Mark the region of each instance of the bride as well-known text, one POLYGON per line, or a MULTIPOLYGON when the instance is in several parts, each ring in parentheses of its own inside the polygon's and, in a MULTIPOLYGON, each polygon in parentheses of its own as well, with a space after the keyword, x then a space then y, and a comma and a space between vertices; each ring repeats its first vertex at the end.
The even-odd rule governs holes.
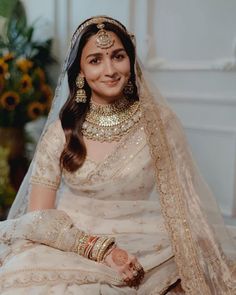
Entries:
POLYGON ((59 81, 51 111, 29 170, 10 211, 8 219, 0 224, 0 290, 2 295, 41 294, 112 294, 189 294, 193 295, 224 294, 236 294, 235 243, 224 226, 213 197, 194 164, 179 121, 155 88, 150 85, 135 53, 134 38, 121 23, 107 16, 89 18, 79 26, 72 37, 71 44, 59 81))

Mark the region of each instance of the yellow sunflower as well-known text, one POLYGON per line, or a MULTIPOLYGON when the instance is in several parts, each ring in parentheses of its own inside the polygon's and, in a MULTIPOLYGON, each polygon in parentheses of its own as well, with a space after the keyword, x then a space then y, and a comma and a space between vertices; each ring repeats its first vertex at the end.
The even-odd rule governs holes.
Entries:
POLYGON ((3 57, 3 60, 6 62, 10 61, 14 59, 14 54, 10 52, 6 53, 3 57))
POLYGON ((27 74, 24 74, 21 79, 20 82, 20 89, 21 93, 27 93, 32 87, 32 81, 31 77, 27 74))
POLYGON ((8 64, 5 62, 3 58, 0 58, 0 76, 5 76, 6 73, 7 75, 8 69, 8 64))
POLYGON ((50 109, 53 95, 52 89, 46 84, 43 84, 41 87, 41 91, 42 95, 40 101, 45 107, 45 108, 49 110, 50 109))
POLYGON ((33 62, 25 58, 21 58, 17 60, 16 63, 18 67, 22 72, 27 73, 29 70, 30 69, 33 67, 33 62))
POLYGON ((15 109, 15 107, 19 104, 20 100, 20 96, 16 92, 12 91, 8 91, 4 93, 3 94, 0 99, 0 102, 3 107, 4 108, 10 111, 15 109))
POLYGON ((44 110, 44 106, 39 102, 31 102, 33 103, 29 104, 27 112, 30 119, 34 120, 36 119, 43 114, 44 110))
POLYGON ((38 78, 39 78, 40 82, 41 83, 45 83, 46 77, 45 76, 45 72, 39 67, 35 69, 35 73, 38 78))

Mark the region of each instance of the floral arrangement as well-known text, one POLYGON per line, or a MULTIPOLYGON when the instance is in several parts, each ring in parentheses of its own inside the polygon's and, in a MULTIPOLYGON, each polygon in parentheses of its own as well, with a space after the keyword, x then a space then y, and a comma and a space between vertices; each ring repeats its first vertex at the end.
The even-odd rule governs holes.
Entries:
POLYGON ((45 71, 33 60, 23 56, 18 56, 13 52, 7 52, 4 54, 0 55, 0 126, 9 127, 9 126, 18 127, 23 126, 28 122, 37 118, 42 115, 46 115, 50 108, 52 97, 52 91, 46 78, 45 71))
POLYGON ((48 66, 56 62, 51 54, 52 44, 52 39, 37 41, 35 37, 36 22, 32 25, 28 25, 24 6, 20 0, 0 0, 0 218, 2 219, 6 217, 8 209, 14 199, 16 192, 28 166, 28 161, 27 146, 34 141, 27 132, 27 128, 24 128, 27 123, 47 114, 50 108, 52 97, 52 83, 49 73, 50 70, 48 66))
POLYGON ((4 9, 7 3, 11 3, 11 13, 6 19, 5 30, 0 31, 0 127, 22 127, 28 122, 37 119, 39 116, 47 114, 50 108, 52 97, 51 81, 47 71, 49 65, 55 61, 51 55, 52 40, 40 41, 34 40, 35 25, 28 26, 24 7, 21 2, 17 0, 12 0, 5 3, 4 9))

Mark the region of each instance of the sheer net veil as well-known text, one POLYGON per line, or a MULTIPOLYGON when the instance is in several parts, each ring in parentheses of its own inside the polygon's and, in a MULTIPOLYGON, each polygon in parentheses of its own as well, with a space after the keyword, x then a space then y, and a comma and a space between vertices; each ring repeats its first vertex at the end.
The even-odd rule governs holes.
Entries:
MULTIPOLYGON (((169 236, 182 284, 187 294, 199 295, 222 294, 235 294, 236 286, 236 247, 235 242, 226 229, 215 200, 207 185, 201 176, 193 159, 180 122, 154 85, 151 84, 151 80, 138 59, 136 61, 136 80, 142 113, 142 118, 147 140, 155 171, 156 182, 160 200, 161 210, 169 236)), ((58 118, 60 110, 68 97, 68 84, 66 71, 68 64, 74 57, 84 27, 99 21, 113 21, 115 25, 124 27, 116 20, 104 16, 91 18, 78 27, 73 36, 69 50, 62 69, 52 106, 42 134, 44 134, 50 124, 58 118)), ((9 213, 8 218, 15 218, 24 214, 27 209, 29 186, 29 181, 34 163, 34 158, 9 213)), ((59 188, 58 198, 63 187, 63 182, 59 188)))
MULTIPOLYGON (((53 122, 59 118, 59 114, 60 110, 64 104, 68 97, 69 91, 67 80, 67 75, 66 70, 68 62, 70 50, 69 50, 65 59, 55 92, 55 93, 50 111, 40 138, 41 139, 44 134, 47 130, 49 125, 53 122)), ((30 179, 35 162, 33 158, 27 173, 22 183, 14 201, 11 207, 8 215, 8 219, 16 218, 26 213, 27 211, 29 193, 30 185, 30 179)))

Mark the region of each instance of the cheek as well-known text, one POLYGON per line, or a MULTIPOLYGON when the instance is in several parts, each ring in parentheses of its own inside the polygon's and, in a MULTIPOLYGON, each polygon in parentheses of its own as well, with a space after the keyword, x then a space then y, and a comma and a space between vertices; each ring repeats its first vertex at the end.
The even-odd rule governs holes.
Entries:
POLYGON ((130 73, 130 62, 128 61, 123 62, 125 63, 121 63, 120 68, 121 71, 124 76, 129 77, 130 73))
POLYGON ((88 68, 84 73, 87 80, 95 80, 99 78, 100 74, 100 72, 98 68, 91 68, 93 69, 88 68))
POLYGON ((99 66, 92 66, 89 64, 81 64, 81 68, 82 72, 88 82, 90 80, 95 80, 99 78, 101 70, 100 70, 99 66))

